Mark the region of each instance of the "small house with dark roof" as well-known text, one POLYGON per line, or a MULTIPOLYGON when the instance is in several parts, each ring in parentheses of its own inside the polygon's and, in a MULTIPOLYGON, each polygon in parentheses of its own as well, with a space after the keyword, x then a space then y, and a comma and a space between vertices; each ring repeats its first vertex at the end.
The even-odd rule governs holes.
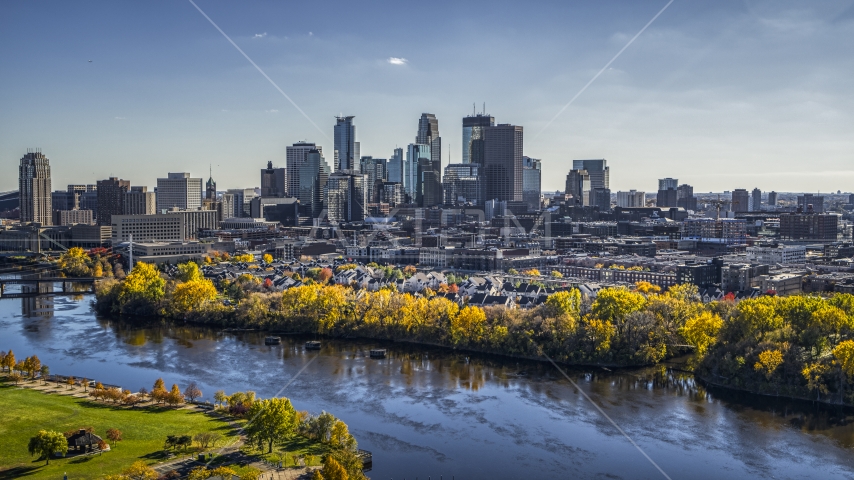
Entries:
POLYGON ((98 450, 101 442, 103 441, 101 437, 85 430, 81 428, 78 432, 67 438, 69 452, 78 453, 83 453, 98 450))

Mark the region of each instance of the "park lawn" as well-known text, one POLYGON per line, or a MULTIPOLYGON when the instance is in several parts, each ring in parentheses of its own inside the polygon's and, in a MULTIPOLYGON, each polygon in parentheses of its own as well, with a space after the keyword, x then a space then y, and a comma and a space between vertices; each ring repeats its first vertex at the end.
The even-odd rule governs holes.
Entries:
POLYGON ((66 471, 69 479, 93 479, 119 472, 137 460, 143 460, 150 464, 162 460, 162 450, 167 435, 191 435, 207 431, 214 431, 223 435, 220 445, 234 441, 234 433, 228 423, 195 410, 175 410, 157 407, 130 409, 97 403, 90 400, 20 388, 0 383, 0 480, 19 478, 37 479, 42 478, 61 479, 66 471), (51 460, 49 465, 30 456, 27 450, 29 439, 41 429, 63 432, 89 426, 111 446, 111 451, 98 454, 51 460), (123 440, 114 444, 105 438, 108 428, 117 428, 123 433, 123 440))
POLYGON ((308 460, 306 466, 319 466, 324 455, 332 451, 333 447, 329 444, 325 444, 305 437, 300 435, 296 435, 285 442, 274 445, 272 453, 267 453, 266 447, 262 449, 257 449, 247 445, 243 447, 246 452, 250 454, 260 455, 265 459, 272 462, 282 462, 284 467, 290 467, 295 465, 293 460, 296 455, 308 460))

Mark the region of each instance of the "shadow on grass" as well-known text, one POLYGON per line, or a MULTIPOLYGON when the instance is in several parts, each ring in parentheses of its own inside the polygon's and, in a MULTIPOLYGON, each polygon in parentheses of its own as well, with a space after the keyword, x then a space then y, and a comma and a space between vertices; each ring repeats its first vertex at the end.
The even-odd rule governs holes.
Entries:
POLYGON ((168 452, 161 450, 153 452, 143 455, 137 457, 141 459, 152 460, 166 460, 170 458, 168 452))
POLYGON ((22 467, 16 467, 6 470, 0 471, 0 480, 11 480, 24 477, 36 473, 36 471, 40 469, 40 466, 29 466, 25 467, 21 466, 22 467))

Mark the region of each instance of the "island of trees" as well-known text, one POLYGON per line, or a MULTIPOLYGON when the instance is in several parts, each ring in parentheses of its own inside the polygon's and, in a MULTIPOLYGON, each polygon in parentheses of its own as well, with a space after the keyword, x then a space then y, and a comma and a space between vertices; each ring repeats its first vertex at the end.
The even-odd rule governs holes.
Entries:
POLYGON ((139 262, 125 278, 101 282, 97 290, 97 307, 100 312, 124 315, 155 315, 186 321, 223 326, 238 326, 326 335, 427 343, 460 349, 529 358, 549 357, 564 364, 616 366, 648 365, 688 353, 695 353, 692 365, 700 378, 713 384, 755 392, 854 405, 854 295, 776 297, 772 295, 736 302, 732 297, 704 305, 693 285, 675 285, 666 291, 642 281, 633 288, 603 288, 592 298, 583 297, 577 289, 557 292, 536 308, 483 307, 456 303, 429 289, 417 294, 397 292, 392 286, 373 291, 330 283, 333 271, 280 293, 266 288, 251 274, 216 285, 204 277, 196 263, 179 264, 177 276, 165 277, 155 266, 139 262))

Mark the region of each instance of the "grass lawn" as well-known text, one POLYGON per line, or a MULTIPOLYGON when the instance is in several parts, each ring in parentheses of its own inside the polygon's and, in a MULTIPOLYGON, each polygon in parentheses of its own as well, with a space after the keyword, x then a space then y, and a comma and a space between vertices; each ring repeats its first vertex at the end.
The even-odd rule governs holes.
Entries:
POLYGON ((95 479, 107 474, 118 473, 136 460, 152 463, 162 460, 162 448, 167 435, 191 435, 207 431, 214 431, 223 435, 223 442, 234 441, 232 429, 227 423, 195 410, 175 410, 157 407, 130 409, 97 403, 90 400, 20 388, 6 384, 0 384, 0 480, 16 478, 39 478, 62 479, 66 471, 69 479, 95 479), (106 440, 106 429, 117 428, 123 433, 123 440, 111 445, 111 451, 100 454, 50 460, 50 466, 30 456, 27 450, 29 439, 41 429, 63 432, 89 426, 94 427, 95 433, 106 440))
POLYGON ((263 449, 256 449, 249 445, 244 445, 243 449, 247 454, 258 455, 267 460, 273 462, 282 462, 284 467, 291 467, 296 466, 294 461, 297 456, 302 457, 306 463, 305 466, 319 466, 324 455, 330 452, 332 448, 330 445, 311 440, 305 437, 297 435, 286 442, 273 446, 273 453, 267 453, 266 447, 263 449))

